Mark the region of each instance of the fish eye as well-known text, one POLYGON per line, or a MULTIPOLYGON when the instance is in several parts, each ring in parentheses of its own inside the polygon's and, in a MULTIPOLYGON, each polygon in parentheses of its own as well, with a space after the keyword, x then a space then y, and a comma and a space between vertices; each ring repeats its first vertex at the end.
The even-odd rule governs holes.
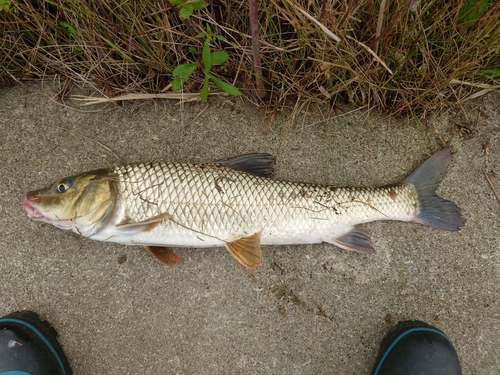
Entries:
POLYGON ((65 192, 70 188, 70 184, 66 181, 61 181, 57 186, 57 190, 59 193, 63 193, 65 192))

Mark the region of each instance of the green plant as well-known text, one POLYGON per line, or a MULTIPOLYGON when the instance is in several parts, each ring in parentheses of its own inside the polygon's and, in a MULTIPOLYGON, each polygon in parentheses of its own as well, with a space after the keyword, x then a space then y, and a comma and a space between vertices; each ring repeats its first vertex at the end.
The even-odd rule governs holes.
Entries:
POLYGON ((180 17, 186 19, 190 17, 193 13, 196 10, 200 10, 206 7, 208 5, 202 0, 169 0, 171 4, 177 8, 179 12, 180 17))
MULTIPOLYGON (((69 38, 73 38, 76 34, 76 29, 74 25, 63 21, 62 20, 59 24, 60 28, 64 30, 69 38)), ((0 0, 1 1, 3 0, 0 0)))
MULTIPOLYGON (((212 81, 224 91, 231 95, 238 96, 242 94, 238 89, 215 76, 211 71, 213 66, 223 64, 230 58, 226 52, 217 50, 213 52, 210 47, 210 42, 214 39, 221 41, 227 41, 226 38, 213 32, 208 24, 206 26, 206 31, 195 36, 198 39, 205 39, 201 54, 201 58, 203 65, 203 72, 205 76, 204 82, 200 94, 202 102, 206 102, 208 96, 209 86, 209 82, 212 81)), ((175 91, 179 90, 183 83, 188 80, 191 76, 200 66, 200 62, 198 61, 194 63, 188 63, 182 64, 176 67, 173 72, 174 79, 172 83, 172 90, 175 91)), ((199 51, 190 46, 189 51, 195 55, 200 55, 199 51)))
MULTIPOLYGON (((311 102, 350 103, 396 114, 434 111, 449 105, 455 105, 475 93, 484 93, 500 85, 500 0, 430 0, 426 1, 390 0, 383 2, 348 0, 280 0, 258 1, 257 17, 250 16, 249 0, 166 0, 131 1, 59 0, 29 1, 0 0, 0 85, 26 80, 62 78, 99 90, 106 96, 161 93, 173 81, 172 72, 176 69, 174 88, 182 86, 185 92, 199 92, 204 84, 204 96, 218 79, 252 91, 252 83, 261 75, 267 95, 258 102, 275 110, 299 103, 306 108, 311 102), (230 35, 230 45, 213 36, 205 47, 206 38, 195 38, 207 22, 217 34, 230 35), (252 23, 257 23, 261 48, 253 48, 252 23), (256 72, 254 58, 258 54, 261 59, 262 73, 256 72), (223 62, 226 57, 217 50, 224 50, 230 56, 223 62), (236 83, 226 77, 238 77, 236 83)), ((262 90, 256 84, 253 99, 262 90)))
POLYGON ((489 0, 467 0, 464 4, 460 11, 459 15, 460 19, 466 22, 470 22, 475 23, 485 12, 489 4, 493 1, 489 0))
POLYGON ((4 11, 9 12, 10 10, 10 8, 11 0, 0 0, 0 11, 4 11))

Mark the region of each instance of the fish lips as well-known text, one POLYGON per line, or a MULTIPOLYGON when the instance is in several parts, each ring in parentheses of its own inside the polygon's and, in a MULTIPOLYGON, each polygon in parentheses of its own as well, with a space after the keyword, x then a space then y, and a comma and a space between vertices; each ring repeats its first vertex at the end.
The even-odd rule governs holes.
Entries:
POLYGON ((44 215, 36 208, 33 202, 33 201, 37 200, 36 194, 33 192, 29 192, 25 194, 25 195, 23 203, 23 207, 27 213, 29 218, 36 221, 46 221, 46 219, 44 215))

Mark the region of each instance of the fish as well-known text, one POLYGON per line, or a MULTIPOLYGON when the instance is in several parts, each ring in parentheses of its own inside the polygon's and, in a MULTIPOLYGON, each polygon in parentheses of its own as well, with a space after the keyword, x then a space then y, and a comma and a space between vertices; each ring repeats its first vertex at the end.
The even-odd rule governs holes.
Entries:
POLYGON ((183 260, 170 249, 176 247, 225 247, 240 264, 253 270, 261 266, 261 246, 290 244, 329 243, 345 250, 366 254, 374 252, 369 235, 362 224, 378 220, 395 220, 417 223, 450 231, 457 231, 466 224, 456 203, 436 196, 436 189, 444 177, 452 160, 453 150, 450 145, 436 152, 400 183, 379 187, 340 187, 282 180, 274 176, 275 156, 265 153, 248 154, 213 162, 196 163, 162 162, 141 163, 96 170, 60 179, 43 189, 27 192, 24 197, 23 206, 31 220, 43 222, 94 240, 144 246, 159 260, 166 264, 176 264, 183 260))

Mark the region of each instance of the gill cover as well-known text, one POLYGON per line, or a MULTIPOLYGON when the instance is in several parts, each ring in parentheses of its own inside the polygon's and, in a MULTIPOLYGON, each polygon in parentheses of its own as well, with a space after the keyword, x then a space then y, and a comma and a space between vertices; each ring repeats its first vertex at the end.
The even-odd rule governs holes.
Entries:
POLYGON ((89 236, 98 233, 109 221, 113 215, 116 204, 116 189, 112 180, 109 177, 96 175, 88 179, 89 183, 82 193, 77 206, 76 215, 76 219, 77 227, 82 235, 89 236))

